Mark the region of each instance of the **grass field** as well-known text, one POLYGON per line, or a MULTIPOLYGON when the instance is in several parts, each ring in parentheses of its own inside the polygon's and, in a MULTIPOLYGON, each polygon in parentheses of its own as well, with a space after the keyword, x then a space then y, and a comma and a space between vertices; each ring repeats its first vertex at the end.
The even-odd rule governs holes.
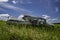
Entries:
POLYGON ((54 27, 50 26, 32 26, 20 25, 16 24, 12 25, 5 24, 7 23, 4 21, 0 21, 0 40, 60 40, 60 25, 54 25, 54 27))

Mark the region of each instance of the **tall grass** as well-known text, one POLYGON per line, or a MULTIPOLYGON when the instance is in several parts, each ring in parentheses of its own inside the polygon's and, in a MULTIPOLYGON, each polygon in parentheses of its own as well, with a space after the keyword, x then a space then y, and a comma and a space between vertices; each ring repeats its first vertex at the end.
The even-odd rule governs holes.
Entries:
POLYGON ((44 26, 46 25, 42 26, 37 26, 25 25, 20 25, 16 24, 10 25, 6 24, 6 22, 2 21, 0 21, 0 40, 60 40, 60 28, 56 26, 54 26, 54 28, 50 26, 44 26))

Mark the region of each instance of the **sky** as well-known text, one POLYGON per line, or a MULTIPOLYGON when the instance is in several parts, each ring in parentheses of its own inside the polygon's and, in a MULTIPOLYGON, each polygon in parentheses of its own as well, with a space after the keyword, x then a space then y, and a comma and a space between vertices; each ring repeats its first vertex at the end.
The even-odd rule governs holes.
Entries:
POLYGON ((60 0, 0 0, 0 14, 6 14, 6 13, 12 16, 17 17, 22 14, 26 14, 31 15, 42 17, 49 20, 49 21, 54 22, 60 22, 60 0))

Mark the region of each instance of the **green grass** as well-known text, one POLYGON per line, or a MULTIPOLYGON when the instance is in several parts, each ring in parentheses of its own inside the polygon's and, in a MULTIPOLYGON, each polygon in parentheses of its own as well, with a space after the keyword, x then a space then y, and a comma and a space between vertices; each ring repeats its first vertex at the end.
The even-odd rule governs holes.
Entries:
POLYGON ((57 26, 59 25, 54 25, 54 27, 48 26, 33 26, 21 25, 16 24, 12 25, 5 24, 7 23, 4 21, 0 21, 0 40, 60 40, 60 27, 57 26))

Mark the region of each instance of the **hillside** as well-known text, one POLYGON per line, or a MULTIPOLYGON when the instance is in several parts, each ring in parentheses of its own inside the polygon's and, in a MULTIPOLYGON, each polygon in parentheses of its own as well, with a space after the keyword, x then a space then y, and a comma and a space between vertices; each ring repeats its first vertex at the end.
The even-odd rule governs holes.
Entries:
POLYGON ((4 21, 0 21, 0 40, 60 40, 60 24, 59 26, 55 25, 53 26, 55 27, 47 26, 32 26, 20 25, 16 24, 12 25, 5 24, 7 23, 4 21))

